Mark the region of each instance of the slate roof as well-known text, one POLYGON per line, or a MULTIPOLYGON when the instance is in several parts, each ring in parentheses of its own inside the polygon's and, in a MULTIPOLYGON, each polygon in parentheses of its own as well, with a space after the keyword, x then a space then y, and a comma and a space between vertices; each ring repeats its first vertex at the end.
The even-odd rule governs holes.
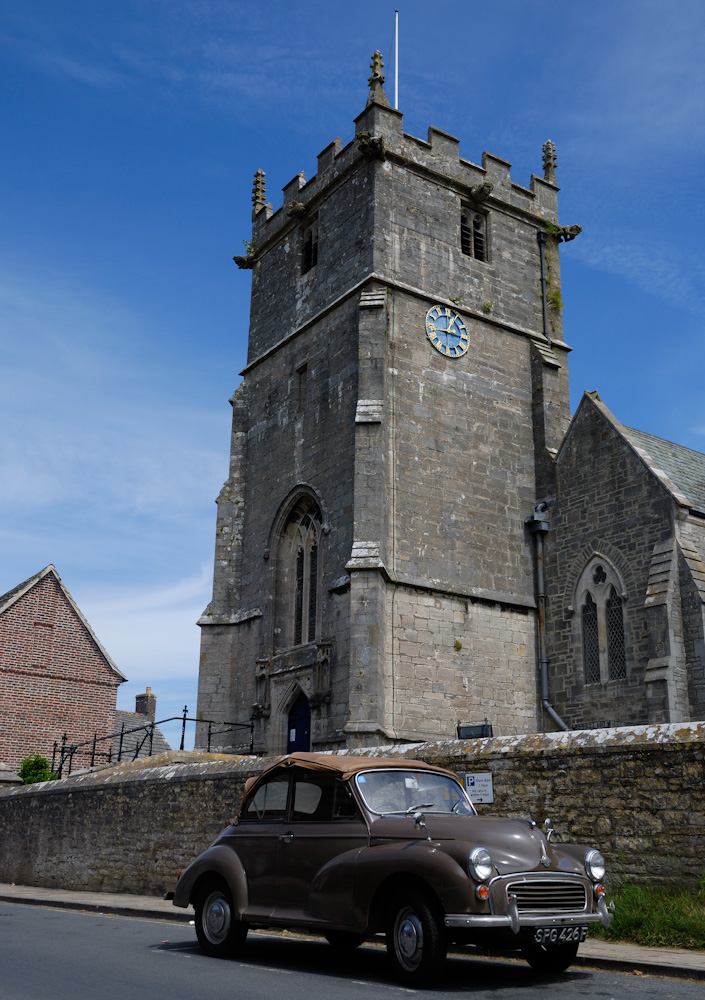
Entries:
MULTIPOLYGON (((149 724, 150 720, 148 716, 134 712, 115 710, 115 732, 119 733, 123 725, 125 730, 123 735, 121 759, 128 761, 149 756, 149 731, 145 729, 130 733, 129 731, 149 724), (139 743, 143 743, 138 753, 134 755, 139 743)), ((159 728, 155 725, 152 740, 152 755, 172 750, 159 728)), ((114 759, 116 762, 120 740, 119 735, 114 738, 114 759)))
POLYGON ((687 501, 690 508, 705 514, 705 455, 685 447, 651 435, 641 431, 623 426, 624 435, 631 444, 640 451, 654 471, 661 470, 687 501))

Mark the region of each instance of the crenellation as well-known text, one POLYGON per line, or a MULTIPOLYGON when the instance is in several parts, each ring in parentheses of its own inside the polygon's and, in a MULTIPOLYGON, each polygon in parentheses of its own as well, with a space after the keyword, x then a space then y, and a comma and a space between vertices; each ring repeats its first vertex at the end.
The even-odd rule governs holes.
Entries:
POLYGON ((324 176, 335 169, 337 161, 342 151, 341 137, 337 137, 317 155, 317 172, 316 177, 324 176))
POLYGON ((306 185, 306 180, 304 172, 300 172, 290 181, 283 187, 283 207, 285 214, 290 215, 292 206, 299 202, 299 196, 301 191, 306 185))
POLYGON ((428 129, 428 143, 434 158, 449 161, 454 169, 459 160, 459 139, 431 125, 428 129))

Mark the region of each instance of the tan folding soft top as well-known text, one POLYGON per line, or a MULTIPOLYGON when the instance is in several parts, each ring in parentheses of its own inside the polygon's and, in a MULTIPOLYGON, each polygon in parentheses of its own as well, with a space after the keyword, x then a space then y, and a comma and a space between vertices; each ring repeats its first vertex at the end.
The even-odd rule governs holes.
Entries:
POLYGON ((416 759, 373 757, 306 752, 293 752, 266 768, 261 775, 248 779, 245 786, 245 792, 249 792, 253 785, 271 770, 281 767, 296 766, 315 770, 336 771, 344 780, 357 772, 373 769, 384 769, 397 768, 401 769, 439 771, 457 780, 457 776, 446 769, 416 759))

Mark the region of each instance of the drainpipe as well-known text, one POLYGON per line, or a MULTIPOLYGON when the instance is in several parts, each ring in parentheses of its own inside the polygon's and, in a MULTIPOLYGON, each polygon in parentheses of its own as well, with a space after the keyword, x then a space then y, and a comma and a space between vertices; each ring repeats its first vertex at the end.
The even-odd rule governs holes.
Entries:
POLYGON ((556 500, 548 500, 535 505, 533 514, 525 518, 525 522, 535 537, 536 578, 538 609, 539 660, 541 681, 541 692, 542 706, 561 731, 569 731, 569 726, 563 721, 549 701, 548 694, 548 664, 546 642, 546 600, 544 576, 544 537, 549 529, 547 510, 556 500))
POLYGON ((545 231, 541 230, 537 230, 537 239, 539 247, 540 259, 541 289, 543 321, 543 333, 550 347, 551 346, 550 331, 548 317, 547 289, 546 270, 545 249, 547 241, 547 235, 545 231))

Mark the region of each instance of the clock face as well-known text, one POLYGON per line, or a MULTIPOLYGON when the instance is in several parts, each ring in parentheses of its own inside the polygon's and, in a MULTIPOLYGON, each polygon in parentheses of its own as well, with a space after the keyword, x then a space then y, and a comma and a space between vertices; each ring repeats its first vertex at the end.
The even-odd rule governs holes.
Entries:
POLYGON ((427 335, 433 346, 444 356, 455 358, 462 356, 467 352, 469 345, 469 336, 464 323, 458 314, 446 306, 435 305, 429 309, 426 315, 426 325, 427 335))

